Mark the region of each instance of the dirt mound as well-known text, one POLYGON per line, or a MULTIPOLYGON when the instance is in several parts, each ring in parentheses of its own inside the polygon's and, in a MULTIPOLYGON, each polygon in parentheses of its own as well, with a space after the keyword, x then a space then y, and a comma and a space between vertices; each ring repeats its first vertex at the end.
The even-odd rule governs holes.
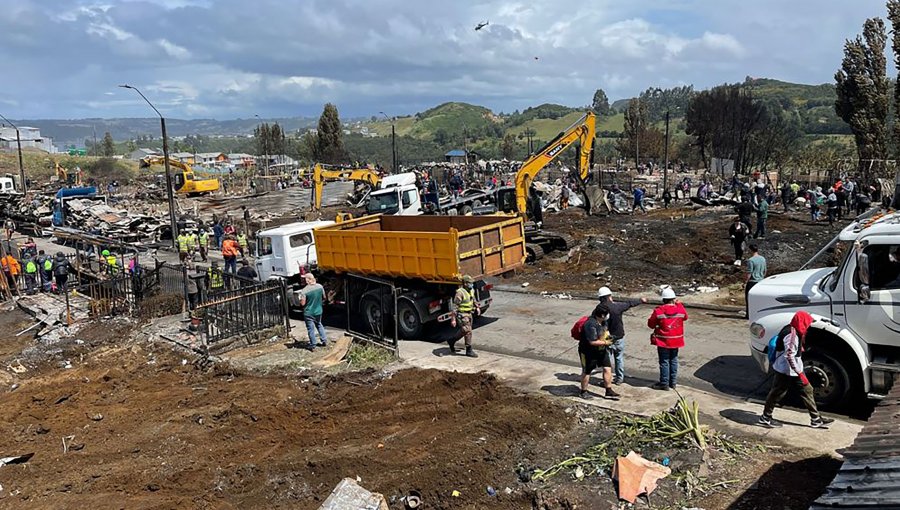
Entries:
POLYGON ((53 369, 25 380, 19 389, 5 396, 0 418, 4 454, 36 452, 24 467, 4 467, 0 477, 7 498, 55 508, 111 507, 127 500, 132 508, 218 507, 317 508, 341 478, 360 476, 365 487, 398 498, 413 489, 422 493, 430 508, 530 508, 530 499, 522 492, 490 498, 485 487, 516 487, 515 465, 521 458, 534 458, 535 450, 569 428, 570 417, 545 399, 522 395, 484 374, 473 375, 408 369, 387 376, 373 372, 296 381, 287 378, 244 375, 226 369, 203 373, 177 356, 136 347, 100 348, 85 355, 84 364, 68 370, 53 369), (454 489, 461 492, 461 498, 450 497, 454 489))

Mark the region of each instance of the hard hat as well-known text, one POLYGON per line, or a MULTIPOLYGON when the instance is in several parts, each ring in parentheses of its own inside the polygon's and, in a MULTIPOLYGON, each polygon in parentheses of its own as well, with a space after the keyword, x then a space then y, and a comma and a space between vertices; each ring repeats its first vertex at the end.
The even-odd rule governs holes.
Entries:
POLYGON ((474 279, 470 276, 468 275, 464 275, 462 278, 462 282, 465 283, 474 283, 474 279))
POLYGON ((109 256, 110 254, 109 250, 105 250, 105 248, 101 253, 102 256, 109 256))
POLYGON ((674 289, 668 285, 664 285, 661 290, 661 299, 675 299, 676 295, 674 289))
POLYGON ((597 294, 598 298, 602 298, 613 295, 612 294, 612 292, 608 287, 604 286, 600 288, 599 289, 597 294))

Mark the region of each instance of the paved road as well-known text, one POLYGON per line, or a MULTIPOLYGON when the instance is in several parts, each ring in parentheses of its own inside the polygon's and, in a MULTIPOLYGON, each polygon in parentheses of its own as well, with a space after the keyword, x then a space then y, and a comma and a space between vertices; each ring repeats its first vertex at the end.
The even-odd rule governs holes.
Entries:
MULTIPOLYGON (((485 316, 476 320, 475 347, 485 351, 565 364, 578 367, 577 344, 570 336, 570 330, 575 321, 592 310, 595 302, 584 300, 564 300, 529 294, 493 291, 494 303, 485 316)), ((770 386, 766 375, 759 371, 748 352, 746 320, 723 312, 688 309, 689 319, 686 325, 686 347, 680 351, 679 383, 739 398, 763 399, 770 386)), ((646 321, 653 309, 653 305, 643 305, 627 311, 624 319, 626 335, 626 358, 625 362, 627 382, 633 385, 649 385, 659 379, 656 348, 650 345, 646 321)), ((437 344, 443 336, 437 333, 433 335, 435 354, 447 353, 446 345, 437 344)))

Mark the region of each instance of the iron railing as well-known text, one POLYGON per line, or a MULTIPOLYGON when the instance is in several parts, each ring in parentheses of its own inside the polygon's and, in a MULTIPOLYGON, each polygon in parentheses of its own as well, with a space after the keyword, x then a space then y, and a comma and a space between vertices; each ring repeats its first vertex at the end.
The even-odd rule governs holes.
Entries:
POLYGON ((192 311, 192 320, 201 322, 199 326, 204 344, 208 346, 236 336, 280 326, 285 327, 285 335, 289 335, 290 326, 286 288, 282 281, 271 281, 210 294, 192 311))

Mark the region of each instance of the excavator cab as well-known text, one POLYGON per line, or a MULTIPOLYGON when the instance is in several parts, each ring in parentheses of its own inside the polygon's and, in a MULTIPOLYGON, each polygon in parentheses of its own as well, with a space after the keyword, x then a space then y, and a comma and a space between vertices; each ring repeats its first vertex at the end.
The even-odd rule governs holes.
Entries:
POLYGON ((185 186, 186 180, 183 172, 178 172, 173 175, 173 187, 175 191, 181 190, 185 186))

